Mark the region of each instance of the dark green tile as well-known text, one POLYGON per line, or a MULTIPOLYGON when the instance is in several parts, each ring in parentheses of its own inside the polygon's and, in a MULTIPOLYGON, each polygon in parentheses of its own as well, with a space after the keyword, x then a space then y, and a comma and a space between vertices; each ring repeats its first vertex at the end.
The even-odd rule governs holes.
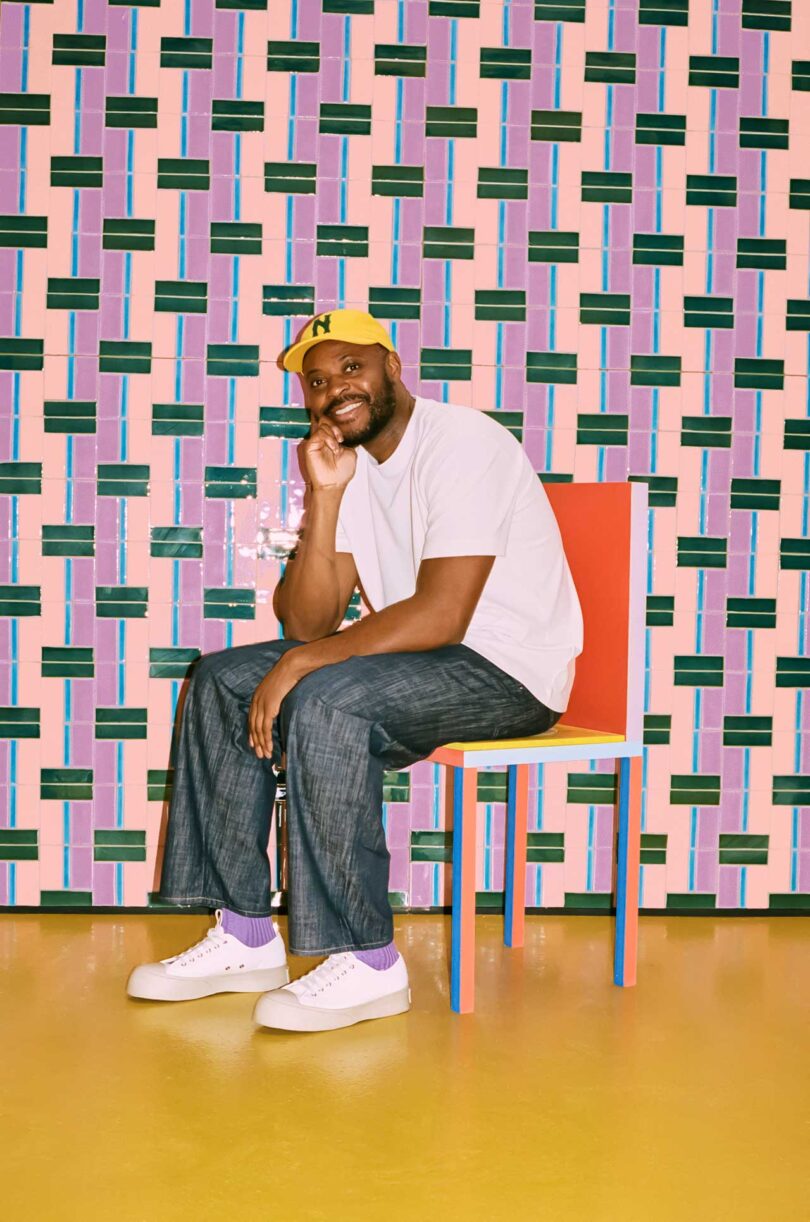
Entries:
POLYGON ((20 93, 2 92, 0 96, 0 125, 38 126, 50 124, 50 94, 20 93))
POLYGON ((791 23, 792 7, 791 0, 742 0, 742 28, 755 30, 787 32, 791 30, 791 23))
MULTIPOLYGON (((40 738, 40 709, 36 707, 25 707, 17 705, 0 707, 0 739, 40 738)), ((0 828, 0 842, 2 842, 4 831, 0 828)))
POLYGON ((684 146, 686 139, 686 115, 666 114, 662 112, 638 113, 636 117, 635 140, 637 144, 666 146, 684 146))
POLYGON ((475 319, 483 321, 514 321, 521 322, 526 320, 526 293, 522 290, 475 290, 475 319))
POLYGON ((555 143, 568 142, 580 142, 582 137, 582 112, 578 111, 558 110, 532 110, 531 115, 531 140, 555 143))
POLYGON ((151 373, 152 347, 151 342, 99 340, 99 370, 103 373, 132 374, 151 373))
POLYGON ((426 107, 426 136, 444 138, 474 138, 477 134, 477 108, 454 106, 430 106, 426 107))
POLYGON ((626 445, 628 440, 628 415, 620 413, 605 412, 603 413, 578 413, 576 440, 579 445, 626 445))
POLYGON ((211 126, 213 131, 229 131, 234 132, 263 131, 265 126, 264 103, 260 101, 232 100, 219 99, 212 102, 211 126))
POLYGON ((367 257, 369 252, 368 242, 369 238, 368 226, 318 224, 317 229, 316 254, 320 256, 347 257, 367 257))
POLYGON ((426 226, 423 231, 423 258, 473 260, 475 245, 475 229, 444 226, 426 226))
POLYGON ((319 130, 320 134, 343 135, 371 135, 371 106, 366 104, 321 102, 319 114, 319 130))
POLYGON ((374 317, 397 320, 418 320, 421 315, 421 292, 419 288, 381 286, 369 288, 369 311, 374 317))
POLYGON ((42 525, 42 556, 74 556, 91 557, 95 556, 94 525, 55 524, 57 525, 42 525))
POLYGON ((781 481, 772 479, 733 478, 731 482, 731 489, 730 506, 732 510, 751 510, 755 511, 780 510, 780 501, 781 481))
POLYGON ((208 344, 207 349, 206 371, 209 376, 234 377, 259 377, 259 345, 230 343, 228 344, 208 344))
POLYGON ((527 365, 526 370, 527 382, 534 383, 559 384, 577 384, 577 360, 576 353, 527 351, 526 356, 527 365))
POLYGON ((579 233, 570 231, 529 231, 528 262, 559 263, 568 263, 579 262, 579 233))
POLYGON ((674 686, 711 687, 722 687, 724 683, 724 659, 722 655, 695 654, 697 655, 675 655, 674 660, 674 686))
POLYGON ((291 439, 300 439, 308 436, 310 429, 309 415, 305 408, 287 407, 260 407, 260 438, 272 437, 291 439))
POLYGON ((42 677, 85 679, 92 679, 95 674, 93 649, 87 647, 65 646, 52 647, 42 646, 41 669, 42 677))
POLYGON ((670 801, 671 805, 712 806, 719 805, 721 796, 721 779, 719 775, 713 774, 675 774, 671 775, 670 801))
POLYGON ((97 467, 97 495, 119 497, 147 497, 149 492, 150 467, 144 464, 118 463, 100 463, 97 467))
POLYGON ((586 82, 614 84, 636 84, 636 57, 634 53, 611 51, 586 51, 584 77, 586 82))
POLYGON ((183 70, 202 69, 211 69, 212 63, 213 42, 211 38, 195 37, 165 37, 160 39, 160 68, 178 68, 183 70))
POLYGON ((156 436, 202 436, 204 429, 204 406, 200 404, 170 403, 154 403, 152 409, 152 434, 156 436))
POLYGON ((122 586, 96 586, 96 615, 100 618, 146 618, 148 605, 148 587, 122 586))
POLYGON ((373 165, 372 170, 372 182, 371 193, 375 195, 397 197, 422 197, 424 192, 424 165, 373 165))
POLYGON ((44 364, 44 341, 36 339, 26 339, 3 336, 0 340, 0 370, 15 371, 42 371, 44 364))
POLYGON ((478 172, 477 198, 526 200, 528 196, 528 169, 516 168, 487 168, 481 167, 478 172))
POLYGON ((387 75, 422 78, 426 76, 427 49, 425 45, 398 43, 391 44, 375 44, 375 75, 387 75))
POLYGON ((739 715, 726 715, 723 721, 723 745, 748 747, 763 746, 770 746, 772 742, 773 718, 769 716, 739 715))
POLYGON ((316 177, 317 167, 315 163, 266 162, 264 167, 265 187, 266 192, 290 194, 315 194, 317 185, 316 177))
POLYGON ((100 740, 119 740, 138 739, 145 740, 147 736, 147 708, 123 707, 117 706, 104 708, 100 707, 96 708, 95 737, 100 740))
POLYGON ((267 43, 267 70, 273 72, 318 72, 320 68, 320 46, 318 42, 299 40, 292 41, 272 40, 267 43))
POLYGON ((151 527, 150 555, 158 558, 189 559, 201 559, 203 555, 202 527, 171 526, 167 527, 151 527))
POLYGON ((740 63, 737 57, 713 55, 694 55, 689 57, 689 73, 688 82, 690 86, 701 86, 713 88, 728 88, 737 89, 739 85, 739 75, 740 63))
POLYGON ((472 376, 472 349, 422 348, 420 354, 420 377, 424 380, 470 381, 472 376))
POLYGON ((705 448, 730 448, 731 440, 732 421, 730 416, 719 416, 705 415, 703 416, 686 416, 682 417, 681 446, 687 446, 705 448))
POLYGON ((714 568, 725 568, 727 564, 727 539, 723 537, 699 536, 679 536, 677 540, 677 563, 679 567, 714 568))
POLYGON ((1 462, 0 467, 0 495, 19 495, 40 494, 42 490, 42 464, 37 462, 1 462))
POLYGON ((648 488, 648 504, 650 508, 673 508, 676 504, 677 499, 678 479, 674 477, 646 474, 632 474, 628 476, 629 482, 645 483, 648 488))
POLYGON ((684 239, 683 235, 650 234, 634 233, 633 238, 633 264, 656 266, 682 266, 684 254, 684 239))
POLYGON ((242 499, 255 497, 257 492, 257 469, 253 467, 221 466, 205 466, 205 497, 210 498, 242 499))
POLYGON ((247 619, 251 620, 255 619, 255 590, 250 589, 217 587, 204 589, 203 618, 222 620, 247 619))
POLYGON ((105 35, 80 33, 76 34, 64 33, 55 33, 53 38, 51 63, 56 66, 91 67, 103 67, 105 63, 106 39, 105 35))
POLYGON ((45 248, 47 244, 48 218, 43 216, 7 214, 0 216, 0 247, 21 249, 26 248, 45 248))
POLYGON ((107 127, 131 129, 157 129, 158 113, 158 101, 157 97, 107 96, 105 108, 105 123, 107 127))
POLYGON ((16 618, 37 616, 41 615, 41 586, 29 585, 10 584, 0 586, 0 617, 11 617, 16 618))
POLYGON ((776 628, 776 600, 771 598, 741 597, 728 597, 726 604, 726 627, 731 628, 776 628))
POLYGON ((646 626, 651 627, 656 626, 661 627, 674 625, 674 596, 664 595, 647 595, 646 606, 646 626))
POLYGON ((149 647, 149 678, 169 679, 183 681, 188 675, 191 667, 201 656, 199 649, 182 647, 149 647))
POLYGON ((210 164, 208 159, 194 158, 158 158, 157 185, 158 189, 210 191, 210 164))
POLYGON ((502 46, 504 47, 481 47, 479 73, 482 79, 518 80, 530 80, 532 73, 532 57, 531 50, 527 48, 502 46))
POLYGON ((686 893, 671 893, 667 894, 666 906, 667 910, 680 911, 716 911, 716 897, 715 893, 688 892, 686 893))
POLYGON ((737 207, 737 176, 710 174, 705 175, 695 174, 687 174, 686 191, 686 204, 692 206, 715 207, 737 207))
POLYGON ((93 797, 93 769, 63 767, 61 768, 41 768, 40 773, 40 796, 42 800, 83 801, 90 801, 93 797))
POLYGON ((210 228, 210 250, 212 254, 227 254, 237 256, 262 255, 262 223, 244 222, 212 222, 210 228))
POLYGON ((155 250, 155 221, 147 219, 134 219, 106 218, 103 222, 102 247, 106 250, 128 250, 132 251, 155 250))

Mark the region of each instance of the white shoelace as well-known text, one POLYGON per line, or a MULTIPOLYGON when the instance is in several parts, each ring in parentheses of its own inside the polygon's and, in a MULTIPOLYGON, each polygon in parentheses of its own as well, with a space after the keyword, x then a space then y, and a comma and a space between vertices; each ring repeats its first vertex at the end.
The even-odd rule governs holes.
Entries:
POLYGON ((301 987, 301 991, 311 994, 319 993, 330 987, 339 978, 354 968, 353 964, 358 962, 352 953, 346 952, 330 956, 321 964, 296 980, 295 984, 301 987))
POLYGON ((184 951, 170 958, 162 961, 165 963, 182 965, 209 953, 223 944, 226 935, 219 920, 216 925, 207 931, 206 935, 199 941, 184 951))

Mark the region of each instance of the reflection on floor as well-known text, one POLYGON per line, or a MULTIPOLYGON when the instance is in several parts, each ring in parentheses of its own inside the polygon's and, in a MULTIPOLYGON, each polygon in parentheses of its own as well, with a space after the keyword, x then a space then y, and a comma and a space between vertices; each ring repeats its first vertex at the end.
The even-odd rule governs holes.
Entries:
MULTIPOLYGON (((800 918, 650 918, 642 921, 639 987, 621 991, 610 984, 611 922, 604 917, 531 917, 525 951, 504 950, 497 917, 478 917, 478 1009, 462 1019, 448 1011, 447 921, 435 916, 399 918, 396 937, 410 967, 414 999, 411 1014, 318 1036, 276 1034, 252 1028, 253 996, 226 995, 180 1004, 130 1002, 123 993, 130 966, 174 953, 199 937, 209 922, 199 916, 3 915, 0 919, 2 1118, 0 1202, 8 1222, 181 1222, 343 1219, 546 1219, 550 1222, 797 1219, 806 1216, 806 1149, 801 1118, 807 1099, 807 1021, 810 981, 803 952, 810 922, 800 918)), ((294 975, 311 967, 310 960, 293 960, 294 975)))

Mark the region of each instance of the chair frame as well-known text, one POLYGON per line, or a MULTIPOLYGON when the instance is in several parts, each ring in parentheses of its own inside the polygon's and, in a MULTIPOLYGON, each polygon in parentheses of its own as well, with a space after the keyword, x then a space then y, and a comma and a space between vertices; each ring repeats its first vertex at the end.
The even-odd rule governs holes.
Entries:
MULTIPOLYGON (((504 941, 509 948, 524 945, 528 818, 529 766, 539 763, 609 759, 616 761, 617 784, 616 909, 613 979, 618 987, 634 986, 637 974, 643 738, 644 613, 646 582, 647 487, 643 484, 585 485, 592 497, 596 488, 623 490, 617 495, 625 503, 627 515, 628 586, 626 619, 627 641, 627 695, 623 724, 596 730, 567 725, 564 718, 547 734, 519 741, 446 744, 428 758, 446 768, 445 797, 446 824, 453 827, 451 948, 451 1008, 459 1014, 474 1010, 475 984, 475 939, 477 772, 482 768, 507 765, 508 781, 506 836, 504 941)), ((575 496, 578 485, 566 485, 568 496, 575 496)))

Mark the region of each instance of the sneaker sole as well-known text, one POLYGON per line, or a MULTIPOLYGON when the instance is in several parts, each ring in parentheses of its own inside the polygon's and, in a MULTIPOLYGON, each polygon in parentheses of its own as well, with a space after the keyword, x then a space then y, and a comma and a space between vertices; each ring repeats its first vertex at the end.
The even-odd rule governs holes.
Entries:
POLYGON ((410 1009, 411 997, 410 989, 406 988, 397 992, 364 1004, 339 1010, 325 1010, 300 1004, 294 994, 272 994, 259 1000, 254 1012, 254 1022, 261 1026, 281 1030, 301 1032, 311 1032, 331 1030, 347 1027, 365 1021, 405 1013, 410 1009))
POLYGON ((220 975, 201 978, 184 979, 166 976, 162 973, 151 971, 147 965, 141 965, 132 972, 127 985, 127 994, 134 999, 161 1001, 179 1001, 196 999, 224 992, 261 992, 280 988, 289 982, 289 971, 286 965, 275 968, 256 970, 238 975, 220 975))

